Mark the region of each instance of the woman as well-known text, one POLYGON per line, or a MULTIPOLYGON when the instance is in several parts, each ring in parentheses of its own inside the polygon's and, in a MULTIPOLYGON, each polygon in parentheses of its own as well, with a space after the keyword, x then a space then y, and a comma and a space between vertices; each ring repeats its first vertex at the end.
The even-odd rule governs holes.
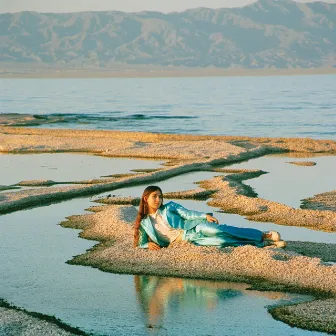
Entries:
POLYGON ((134 246, 154 250, 158 250, 172 243, 184 240, 200 246, 215 246, 219 247, 249 245, 261 247, 272 245, 278 247, 285 247, 286 243, 280 239, 280 233, 273 231, 263 232, 257 229, 243 228, 225 225, 219 225, 218 220, 209 213, 205 213, 189 210, 174 202, 170 202, 164 205, 163 202, 162 190, 157 186, 149 186, 144 191, 140 203, 138 214, 135 223, 134 246))

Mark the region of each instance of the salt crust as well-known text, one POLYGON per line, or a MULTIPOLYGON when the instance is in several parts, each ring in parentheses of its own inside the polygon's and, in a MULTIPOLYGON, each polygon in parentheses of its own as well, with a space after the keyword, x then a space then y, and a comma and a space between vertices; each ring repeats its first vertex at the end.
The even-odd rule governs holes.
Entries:
POLYGON ((75 334, 66 331, 54 324, 35 317, 30 316, 24 312, 0 307, 0 335, 14 335, 37 336, 43 336, 48 335, 53 336, 70 336, 75 334))
POLYGON ((310 198, 304 199, 302 203, 303 203, 302 208, 314 210, 329 210, 335 212, 336 212, 336 190, 328 192, 327 192, 316 195, 315 196, 310 198))

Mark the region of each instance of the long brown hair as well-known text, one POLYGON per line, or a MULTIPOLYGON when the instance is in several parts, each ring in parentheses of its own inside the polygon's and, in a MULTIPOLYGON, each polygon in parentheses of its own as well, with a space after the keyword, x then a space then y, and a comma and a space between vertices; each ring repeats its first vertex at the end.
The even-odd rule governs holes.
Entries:
POLYGON ((138 247, 139 235, 139 231, 141 220, 148 215, 148 206, 146 201, 145 200, 150 194, 156 191, 159 191, 162 195, 162 191, 160 187, 156 186, 148 186, 144 191, 141 198, 138 213, 135 221, 134 228, 134 247, 138 247))

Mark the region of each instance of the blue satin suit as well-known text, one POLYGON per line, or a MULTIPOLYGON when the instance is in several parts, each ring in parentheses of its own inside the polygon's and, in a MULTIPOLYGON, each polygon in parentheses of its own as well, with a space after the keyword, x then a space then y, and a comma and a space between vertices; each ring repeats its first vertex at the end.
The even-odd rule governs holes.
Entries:
MULTIPOLYGON (((163 219, 173 228, 183 230, 183 239, 199 246, 213 246, 220 247, 248 245, 252 245, 261 247, 264 246, 262 237, 263 232, 256 229, 235 227, 224 224, 220 225, 206 220, 206 213, 189 210, 174 202, 169 202, 161 206, 158 210, 163 219)), ((155 243, 162 247, 168 246, 168 243, 163 241, 157 236, 150 219, 148 215, 142 219, 139 231, 139 241, 138 246, 142 248, 148 248, 148 237, 155 243)))

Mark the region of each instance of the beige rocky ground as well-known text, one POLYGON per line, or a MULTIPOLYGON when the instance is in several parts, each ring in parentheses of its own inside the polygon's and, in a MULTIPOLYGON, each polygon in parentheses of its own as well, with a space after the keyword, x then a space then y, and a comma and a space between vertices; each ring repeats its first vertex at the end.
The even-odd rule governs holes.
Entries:
POLYGON ((166 157, 171 158, 176 157, 197 159, 199 153, 201 158, 212 158, 220 156, 221 151, 227 154, 240 152, 236 147, 251 148, 258 146, 262 146, 268 149, 281 149, 285 151, 294 151, 304 153, 336 153, 336 141, 330 140, 315 140, 307 138, 255 138, 240 136, 200 136, 176 134, 159 134, 135 132, 107 131, 73 130, 51 129, 23 128, 6 127, 2 126, 5 121, 0 119, 0 152, 52 152, 56 151, 87 152, 121 156, 158 157, 166 157))
POLYGON ((273 309, 272 308, 270 312, 273 317, 282 321, 292 326, 312 330, 321 330, 331 334, 335 334, 336 299, 327 299, 325 300, 318 300, 307 303, 300 304, 288 306, 278 307, 273 309))
POLYGON ((287 163, 292 164, 300 166, 315 166, 316 164, 315 162, 311 161, 292 161, 294 162, 289 162, 287 163))
POLYGON ((336 212, 336 190, 332 191, 316 195, 313 197, 305 199, 302 201, 302 205, 301 207, 305 209, 320 210, 327 210, 331 211, 336 212))
MULTIPOLYGON (((247 187, 241 181, 245 179, 243 175, 247 173, 229 175, 224 177, 220 176, 214 178, 200 183, 201 187, 207 190, 218 190, 212 196, 211 200, 208 204, 212 206, 219 207, 226 212, 235 213, 247 216, 247 219, 254 221, 267 222, 271 222, 283 225, 298 226, 302 226, 319 230, 334 232, 336 231, 336 213, 332 211, 322 211, 299 209, 295 209, 286 205, 275 202, 248 196, 249 192, 247 187)), ((249 179, 249 174, 245 177, 249 179)))
MULTIPOLYGON (((20 309, 12 307, 10 308, 1 306, 4 302, 0 301, 0 335, 9 336, 16 336, 20 335, 29 336, 62 336, 87 335, 78 329, 73 328, 66 325, 60 321, 55 319, 55 318, 40 314, 34 313, 30 313, 20 309)), ((8 304, 4 304, 5 306, 9 306, 8 304)))

